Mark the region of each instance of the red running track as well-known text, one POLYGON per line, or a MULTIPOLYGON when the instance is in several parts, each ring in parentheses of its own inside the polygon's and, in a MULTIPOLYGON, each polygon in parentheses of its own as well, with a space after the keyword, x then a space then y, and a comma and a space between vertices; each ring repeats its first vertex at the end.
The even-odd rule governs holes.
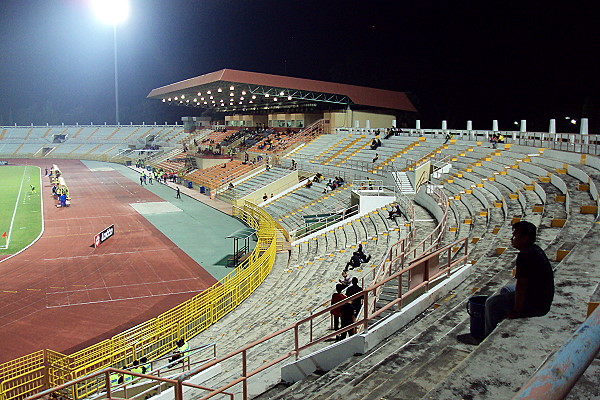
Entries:
POLYGON ((157 316, 214 284, 216 280, 131 207, 129 203, 164 201, 116 171, 91 172, 83 163, 76 160, 11 160, 15 164, 39 165, 43 171, 56 163, 63 173, 73 199, 70 208, 55 208, 56 201, 51 197, 48 179, 42 176, 45 231, 37 242, 21 253, 0 263, 0 363, 46 348, 66 354, 77 351, 157 316), (111 224, 115 224, 115 235, 96 249, 92 248, 93 236, 111 224))

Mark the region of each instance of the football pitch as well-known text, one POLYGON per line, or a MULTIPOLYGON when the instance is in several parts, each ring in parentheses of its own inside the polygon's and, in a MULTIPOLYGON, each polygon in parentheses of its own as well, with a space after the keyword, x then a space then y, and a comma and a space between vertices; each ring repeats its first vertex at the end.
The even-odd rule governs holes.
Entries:
POLYGON ((40 236, 43 226, 43 220, 41 199, 41 172, 39 167, 33 166, 1 166, 0 172, 0 255, 14 254, 31 244, 40 236))

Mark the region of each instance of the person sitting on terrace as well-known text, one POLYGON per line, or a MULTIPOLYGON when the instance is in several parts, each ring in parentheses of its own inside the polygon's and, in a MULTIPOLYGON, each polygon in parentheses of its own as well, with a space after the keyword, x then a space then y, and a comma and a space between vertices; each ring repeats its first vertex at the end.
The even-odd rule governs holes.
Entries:
POLYGON ((544 251, 536 243, 536 226, 529 221, 519 221, 513 225, 513 234, 511 240, 512 246, 519 250, 516 261, 516 283, 504 286, 498 293, 488 298, 485 304, 485 328, 486 336, 490 334, 500 321, 507 319, 540 316, 546 315, 550 309, 554 294, 554 284, 552 267, 544 251))
POLYGON ((401 210, 399 204, 395 204, 392 208, 392 210, 390 211, 388 211, 388 219, 393 220, 395 219, 395 217, 401 216, 401 210))
MULTIPOLYGON (((169 360, 169 362, 173 362, 185 356, 185 354, 189 349, 189 344, 183 339, 179 339, 176 343, 176 348, 174 352, 174 354, 169 360)), ((181 362, 183 363, 183 359, 181 362)))
POLYGON ((370 148, 372 150, 376 150, 378 146, 377 142, 378 141, 374 138, 371 143, 370 148))
POLYGON ((368 256, 364 253, 362 245, 362 243, 360 243, 356 252, 355 252, 359 257, 360 261, 364 263, 368 263, 370 261, 371 257, 370 255, 368 256))
POLYGON ((347 263, 344 269, 344 271, 348 271, 348 269, 352 269, 359 268, 361 264, 361 260, 359 255, 355 252, 354 252, 351 258, 347 263))
POLYGON ((318 172, 317 172, 314 178, 314 182, 319 183, 323 178, 322 174, 318 172))
MULTIPOLYGON (((536 239, 537 229, 535 225, 527 221, 519 221, 512 225, 513 233, 511 239, 511 245, 519 251, 516 260, 516 283, 506 285, 493 295, 487 298, 485 305, 485 338, 489 335, 503 319, 509 319, 533 317, 546 315, 550 310, 554 295, 554 281, 552 267, 544 251, 535 243, 536 239)), ((458 335, 458 341, 469 344, 478 344, 478 339, 467 337, 471 335, 458 335)))
POLYGON ((307 183, 305 185, 306 188, 311 188, 312 186, 312 182, 310 178, 307 181, 307 183))

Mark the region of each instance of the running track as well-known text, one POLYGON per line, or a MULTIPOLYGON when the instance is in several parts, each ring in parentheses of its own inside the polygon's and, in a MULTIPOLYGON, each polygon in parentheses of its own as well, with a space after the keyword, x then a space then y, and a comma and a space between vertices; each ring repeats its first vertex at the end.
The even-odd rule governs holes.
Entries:
POLYGON ((45 231, 40 239, 24 252, 0 263, 0 363, 46 348, 68 354, 105 339, 152 318, 183 302, 216 282, 214 278, 175 245, 128 204, 139 202, 155 202, 163 200, 115 171, 92 172, 78 160, 10 160, 15 164, 39 165, 43 171, 54 163, 60 167, 73 198, 72 206, 64 209, 57 208, 51 195, 48 178, 42 177, 42 193, 44 204, 45 231), (94 235, 111 224, 115 224, 115 235, 96 249, 91 246, 94 235))

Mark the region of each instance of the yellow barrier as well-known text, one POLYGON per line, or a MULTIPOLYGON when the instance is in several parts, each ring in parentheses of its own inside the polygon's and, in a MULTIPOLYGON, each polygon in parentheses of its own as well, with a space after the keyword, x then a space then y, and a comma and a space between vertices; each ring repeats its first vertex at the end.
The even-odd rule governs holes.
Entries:
MULTIPOLYGON (((207 328, 234 309, 260 285, 271 271, 276 255, 278 230, 274 221, 264 210, 247 201, 242 207, 234 207, 234 215, 257 230, 258 241, 252 254, 233 271, 214 285, 191 299, 156 317, 104 341, 97 343, 71 355, 65 355, 49 350, 42 350, 0 365, 0 400, 13 400, 25 398, 48 388, 54 387, 106 367, 124 368, 140 357, 156 358, 172 350, 177 339, 182 338, 188 340, 207 328)), ((86 397, 104 388, 105 380, 85 380, 64 395, 74 399, 86 397)))

